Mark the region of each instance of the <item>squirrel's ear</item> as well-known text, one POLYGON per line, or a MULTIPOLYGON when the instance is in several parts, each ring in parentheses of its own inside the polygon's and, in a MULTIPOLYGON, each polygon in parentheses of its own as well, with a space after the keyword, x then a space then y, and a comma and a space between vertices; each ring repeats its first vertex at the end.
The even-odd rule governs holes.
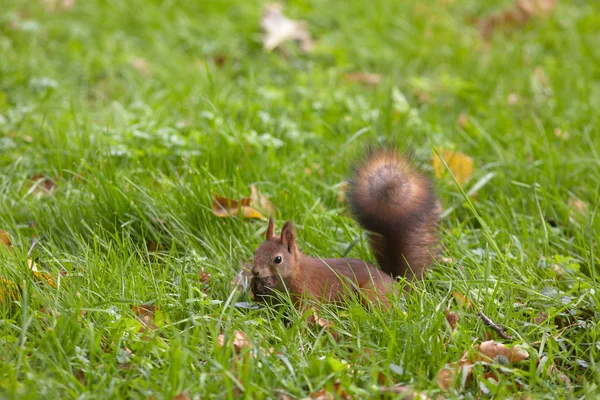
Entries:
POLYGON ((266 232, 266 240, 268 240, 275 236, 274 233, 274 222, 272 216, 270 216, 267 229, 266 232))
POLYGON ((293 254, 295 254, 297 249, 296 248, 296 232, 292 222, 288 220, 284 225, 281 232, 281 241, 282 245, 287 246, 288 251, 293 254))

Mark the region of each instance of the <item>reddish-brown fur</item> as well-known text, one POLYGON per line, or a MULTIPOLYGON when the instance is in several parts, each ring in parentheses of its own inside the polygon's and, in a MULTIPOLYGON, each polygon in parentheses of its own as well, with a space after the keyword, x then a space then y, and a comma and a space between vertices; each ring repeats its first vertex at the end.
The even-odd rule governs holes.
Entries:
POLYGON ((296 244, 296 232, 291 222, 286 222, 282 229, 280 237, 275 237, 273 220, 270 218, 265 241, 255 252, 252 287, 255 296, 261 299, 277 290, 287 292, 293 297, 296 304, 300 304, 302 298, 308 297, 327 302, 342 302, 350 293, 359 294, 366 301, 379 302, 385 306, 389 305, 387 296, 393 289, 393 278, 404 277, 408 279, 421 278, 426 267, 432 263, 437 252, 437 242, 438 224, 441 207, 433 191, 431 182, 415 170, 406 158, 389 149, 371 150, 357 169, 349 191, 350 206, 359 223, 371 232, 370 243, 381 270, 361 260, 348 258, 338 259, 311 258, 301 253, 296 244))

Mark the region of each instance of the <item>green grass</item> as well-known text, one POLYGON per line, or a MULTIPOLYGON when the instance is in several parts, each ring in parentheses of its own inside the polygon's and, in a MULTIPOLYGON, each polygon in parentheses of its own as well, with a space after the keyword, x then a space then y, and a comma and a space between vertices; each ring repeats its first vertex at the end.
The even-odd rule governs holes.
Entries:
POLYGON ((263 1, 79 1, 72 10, 50 13, 39 1, 4 0, 0 14, 0 229, 10 232, 15 251, 0 247, 0 275, 22 286, 16 300, 0 302, 0 396, 10 398, 170 398, 183 391, 201 398, 274 398, 278 389, 298 399, 337 381, 354 399, 377 396, 379 374, 429 395, 571 397, 595 397, 600 381, 598 245, 600 174, 600 3, 580 0, 559 2, 552 17, 495 35, 489 44, 482 41, 470 20, 510 5, 511 1, 474 0, 399 2, 302 0, 285 5, 288 17, 307 20, 317 45, 312 54, 302 54, 290 44, 287 57, 263 51, 259 24, 263 1), (265 222, 215 217, 210 209, 213 192, 237 198, 247 196, 253 183, 276 204, 279 228, 287 218, 296 221, 301 249, 310 255, 337 257, 359 239, 349 255, 373 260, 362 232, 337 200, 338 187, 365 145, 389 140, 414 149, 419 168, 430 173, 434 146, 463 152, 474 158, 475 170, 464 191, 482 183, 469 203, 449 179, 440 180, 436 188, 447 212, 442 224, 443 254, 454 262, 435 266, 417 290, 395 300, 391 314, 368 310, 353 301, 340 309, 324 307, 323 314, 336 323, 341 341, 302 321, 301 316, 267 308, 249 311, 233 305, 248 298, 231 292, 230 280, 262 241, 265 222), (529 360, 501 368, 506 372, 498 384, 487 383, 479 366, 474 379, 447 395, 435 384, 438 371, 491 333, 472 310, 456 304, 451 292, 462 292, 515 338, 504 343, 522 345, 530 354, 529 360), (156 332, 139 333, 140 323, 130 306, 152 302, 165 315, 156 332), (244 330, 255 346, 238 356, 217 346, 217 334, 244 330), (384 82, 374 88, 344 81, 343 73, 359 71, 381 73, 384 82), (36 195, 30 177, 38 173, 57 181, 52 195, 36 195), (34 278, 27 267, 30 257, 58 283, 56 289, 34 278), (452 332, 445 320, 445 308, 459 313, 458 329, 452 332), (206 294, 197 276, 202 267, 213 276, 206 294), (161 242, 162 252, 147 252, 147 240, 161 242), (588 204, 583 213, 574 212, 573 200, 588 204), (147 72, 132 67, 135 60, 146 60, 147 72), (553 364, 570 378, 565 384, 552 369, 553 364), (460 114, 468 114, 469 124, 457 124, 460 114), (545 322, 533 322, 543 312, 549 316, 545 322))

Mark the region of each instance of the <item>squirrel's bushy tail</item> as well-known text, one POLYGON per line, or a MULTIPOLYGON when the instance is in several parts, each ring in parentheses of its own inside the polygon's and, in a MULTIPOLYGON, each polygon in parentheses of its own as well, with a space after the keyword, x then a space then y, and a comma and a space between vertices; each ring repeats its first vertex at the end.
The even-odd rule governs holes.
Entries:
POLYGON ((363 228, 371 232, 371 246, 381 269, 395 277, 421 278, 425 268, 432 263, 438 252, 438 235, 441 206, 434 192, 432 182, 416 170, 407 157, 390 148, 369 149, 365 158, 357 167, 353 178, 350 183, 349 204, 356 218, 363 228))

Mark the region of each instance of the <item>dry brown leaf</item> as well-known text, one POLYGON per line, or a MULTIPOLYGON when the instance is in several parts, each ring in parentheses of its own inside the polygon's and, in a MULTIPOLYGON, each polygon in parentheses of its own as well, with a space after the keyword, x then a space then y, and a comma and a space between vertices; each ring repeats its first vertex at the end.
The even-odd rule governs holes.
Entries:
MULTIPOLYGON (((465 154, 464 153, 438 149, 438 153, 444 159, 450 170, 460 185, 464 184, 471 177, 473 170, 473 159, 465 154)), ((433 166, 437 179, 443 177, 447 172, 446 168, 440 158, 434 153, 433 166)))
POLYGON ((73 8, 76 4, 76 0, 42 0, 42 3, 47 12, 67 11, 73 8))
POLYGON ((479 355, 474 361, 480 361, 489 362, 493 360, 504 364, 507 363, 511 363, 521 361, 528 358, 529 354, 517 345, 507 349, 502 343, 497 343, 492 340, 481 343, 482 344, 473 348, 478 351, 479 355))
POLYGON ((346 400, 350 400, 351 398, 347 392, 342 388, 340 382, 336 381, 333 385, 333 393, 324 388, 310 394, 309 397, 303 399, 324 400, 332 400, 337 399, 346 400))
POLYGON ((242 198, 239 202, 236 200, 223 197, 215 193, 212 206, 213 213, 217 216, 223 218, 231 216, 239 215, 241 209, 241 214, 244 218, 253 219, 264 219, 264 216, 254 208, 250 207, 251 199, 249 198, 242 198))
POLYGON ((211 280, 211 275, 202 268, 201 267, 199 274, 199 281, 204 284, 207 285, 209 285, 211 280))
POLYGON ((163 250, 164 248, 162 244, 162 243, 152 240, 148 240, 146 243, 148 252, 158 252, 163 250))
POLYGON ((577 213, 582 214, 586 214, 589 208, 588 204, 581 200, 577 198, 570 198, 568 201, 568 205, 571 210, 577 213))
POLYGON ((533 322, 538 325, 542 324, 544 322, 548 319, 548 315, 544 312, 540 312, 535 318, 534 316, 533 322))
POLYGON ((267 196, 258 191, 255 185, 251 185, 251 198, 250 196, 251 201, 250 203, 251 207, 259 210, 263 213, 267 215, 271 215, 275 213, 276 209, 274 205, 267 196))
POLYGON ((484 39, 489 39, 497 28, 502 27, 518 27, 526 25, 533 17, 544 17, 550 14, 553 10, 556 4, 557 0, 516 0, 511 7, 484 18, 479 19, 478 23, 480 32, 484 39))
POLYGON ((5 301, 9 302, 14 301, 18 299, 20 295, 20 291, 19 287, 16 283, 11 280, 7 279, 3 277, 0 277, 0 303, 5 301))
POLYGON ((159 309, 157 309, 155 305, 142 304, 139 306, 131 305, 132 310, 143 324, 145 326, 140 329, 140 333, 146 331, 146 328, 153 331, 157 330, 159 327, 156 322, 157 316, 164 320, 164 317, 159 309))
POLYGON ((344 80, 368 86, 375 86, 382 82, 382 78, 380 75, 372 73, 354 72, 356 73, 345 73, 343 76, 344 80))
POLYGON ((559 129, 558 127, 554 129, 554 135, 558 138, 564 140, 568 139, 570 136, 570 135, 568 131, 563 131, 560 127, 559 129))
POLYGON ((172 398, 172 400, 189 400, 191 399, 190 395, 186 392, 182 392, 172 398))
POLYGON ((417 392, 410 388, 402 385, 397 385, 389 387, 384 387, 380 388, 380 392, 384 395, 397 395, 392 397, 395 399, 410 400, 414 399, 425 400, 429 399, 425 394, 417 392))
POLYGON ((340 339, 340 334, 334 330, 335 324, 325 319, 326 318, 319 317, 317 311, 313 310, 312 314, 307 317, 307 322, 316 324, 327 330, 336 341, 340 339))
POLYGON ((441 369, 438 375, 436 380, 439 387, 444 390, 449 391, 454 385, 456 380, 456 376, 462 371, 462 366, 455 362, 448 365, 441 369))
POLYGON ((509 349, 502 344, 491 340, 472 347, 472 352, 466 351, 458 362, 451 363, 446 366, 438 373, 437 380, 438 385, 444 390, 448 390, 453 387, 456 380, 463 372, 466 367, 466 379, 468 379, 472 373, 471 365, 477 362, 488 364, 494 362, 505 364, 521 361, 527 359, 529 355, 517 345, 509 349))
POLYGON ((130 63, 133 68, 142 75, 146 77, 150 77, 152 74, 149 64, 147 60, 143 58, 133 58, 130 63))
POLYGON ((453 332, 455 329, 459 319, 458 314, 454 312, 447 312, 445 316, 446 319, 452 330, 453 332))
POLYGON ((12 243, 10 239, 10 235, 9 232, 2 230, 0 230, 0 243, 10 249, 11 247, 12 249, 12 243))
POLYGON ((457 303, 463 307, 468 309, 473 307, 473 303, 464 295, 458 292, 452 292, 452 295, 457 303))
POLYGON ((261 27, 265 33, 263 37, 264 47, 268 52, 276 48, 286 41, 293 40, 299 41, 300 47, 303 51, 308 52, 312 50, 314 45, 311 35, 308 31, 308 27, 306 21, 298 21, 290 19, 282 13, 283 6, 279 3, 266 4, 261 20, 261 27))
MULTIPOLYGON (((250 340, 246 334, 242 331, 235 330, 233 338, 233 346, 236 353, 240 353, 244 348, 248 348, 248 349, 252 347, 250 340)), ((217 346, 221 348, 225 346, 225 334, 221 334, 217 336, 217 346)))
POLYGON ((41 174, 37 174, 30 177, 30 179, 34 182, 32 189, 30 189, 32 193, 39 196, 52 194, 57 186, 56 182, 50 178, 46 177, 41 174))
POLYGON ((549 366, 548 371, 551 374, 556 377, 564 384, 569 386, 572 384, 571 379, 554 364, 553 364, 549 366))
POLYGON ((34 260, 30 259, 28 259, 28 266, 29 268, 32 272, 35 277, 39 280, 47 282, 51 287, 56 288, 56 284, 55 283, 49 274, 44 272, 40 272, 34 260))
POLYGON ((465 129, 469 124, 469 117, 467 113, 461 113, 458 118, 457 121, 458 126, 462 129, 465 129))

